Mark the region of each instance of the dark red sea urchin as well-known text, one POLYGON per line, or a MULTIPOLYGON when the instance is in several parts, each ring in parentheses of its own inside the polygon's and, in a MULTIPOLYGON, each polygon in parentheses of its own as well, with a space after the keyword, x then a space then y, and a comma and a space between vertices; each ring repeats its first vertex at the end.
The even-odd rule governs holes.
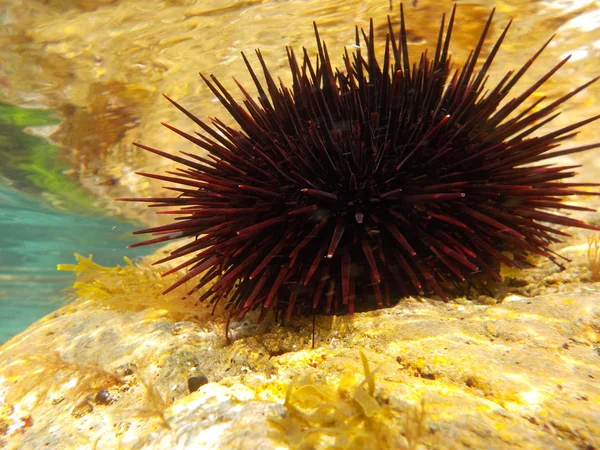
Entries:
POLYGON ((446 30, 443 16, 433 59, 424 53, 414 66, 409 61, 406 30, 402 8, 398 41, 390 24, 381 66, 375 56, 373 22, 368 33, 356 31, 357 53, 344 55, 344 71, 333 69, 326 47, 315 28, 319 53, 313 65, 305 49, 301 65, 290 47, 287 51, 293 82, 292 90, 272 78, 259 51, 257 55, 267 84, 265 90, 245 56, 244 60, 260 96, 255 100, 237 83, 245 98, 241 106, 214 76, 202 79, 238 124, 240 132, 213 118, 211 127, 172 100, 168 99, 203 130, 194 136, 164 124, 206 152, 178 157, 143 145, 136 146, 184 165, 169 175, 140 174, 175 184, 176 197, 127 199, 170 208, 161 214, 175 214, 173 223, 137 232, 158 236, 135 246, 184 238, 194 238, 157 263, 185 258, 165 275, 187 270, 168 290, 192 279, 198 280, 190 295, 204 286, 212 286, 198 296, 200 301, 225 301, 230 312, 240 317, 253 308, 262 308, 261 318, 272 307, 288 320, 294 314, 350 313, 394 304, 403 294, 433 292, 446 300, 447 292, 456 292, 466 278, 479 288, 488 280, 500 280, 499 265, 526 267, 529 253, 556 260, 550 246, 567 234, 551 224, 598 229, 550 210, 594 211, 561 203, 565 196, 578 195, 584 183, 565 183, 575 166, 554 167, 546 159, 599 147, 597 144, 555 151, 560 142, 573 137, 577 129, 599 118, 593 117, 544 135, 534 137, 534 133, 557 116, 557 107, 597 79, 542 107, 531 95, 568 61, 566 57, 523 93, 500 106, 549 41, 518 71, 508 73, 496 86, 486 90, 487 72, 511 24, 504 29, 480 68, 475 69, 494 13, 489 17, 478 44, 462 68, 451 70, 449 49, 456 7, 452 13, 446 30), (360 33, 365 45, 359 47, 360 33))

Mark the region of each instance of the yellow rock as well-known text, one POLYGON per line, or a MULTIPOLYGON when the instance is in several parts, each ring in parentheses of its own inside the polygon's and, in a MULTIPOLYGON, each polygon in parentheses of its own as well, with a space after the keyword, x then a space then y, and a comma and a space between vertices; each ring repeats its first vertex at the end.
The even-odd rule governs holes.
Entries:
POLYGON ((284 327, 271 323, 258 326, 250 320, 230 325, 231 345, 226 343, 222 315, 210 316, 210 311, 194 309, 177 295, 158 297, 164 282, 148 265, 128 263, 120 268, 104 268, 81 256, 78 264, 63 268, 80 273, 75 286, 76 300, 30 327, 0 348, 0 445, 9 448, 132 448, 297 449, 312 448, 419 449, 504 448, 549 449, 594 448, 600 446, 600 349, 598 284, 551 285, 555 292, 531 298, 514 294, 495 306, 467 301, 445 303, 429 299, 405 299, 392 308, 346 317, 316 319, 315 348, 311 349, 312 321, 308 318, 284 327), (209 381, 190 394, 188 382, 191 377, 203 377, 209 381))

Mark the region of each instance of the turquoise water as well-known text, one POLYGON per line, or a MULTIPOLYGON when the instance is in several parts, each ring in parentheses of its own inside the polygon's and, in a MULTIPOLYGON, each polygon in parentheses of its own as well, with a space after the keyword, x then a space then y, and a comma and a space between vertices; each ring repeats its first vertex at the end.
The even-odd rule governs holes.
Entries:
POLYGON ((75 263, 74 253, 85 255, 93 254, 94 261, 109 266, 123 263, 123 256, 135 257, 147 253, 148 249, 126 249, 127 245, 137 240, 130 233, 141 225, 128 223, 94 210, 92 198, 86 199, 85 193, 64 174, 65 164, 58 160, 56 148, 44 139, 26 134, 23 129, 27 122, 39 125, 42 112, 1 105, 0 110, 0 154, 4 158, 0 170, 0 341, 5 341, 48 313, 62 305, 67 289, 74 282, 74 273, 58 272, 55 267, 61 263, 75 263), (54 203, 68 206, 59 208, 51 205, 50 198, 54 203), (68 210, 69 203, 77 212, 68 210), (81 207, 87 202, 90 207, 81 207))
POLYGON ((57 272, 56 265, 60 263, 74 263, 74 252, 86 255, 93 254, 94 260, 103 265, 114 265, 123 263, 123 256, 136 257, 145 251, 124 248, 134 240, 130 233, 137 227, 131 224, 121 222, 114 218, 86 216, 66 213, 53 209, 34 199, 29 198, 4 186, 0 186, 0 278, 0 341, 5 341, 51 311, 61 306, 65 294, 64 290, 72 284, 75 275, 69 272, 57 272))

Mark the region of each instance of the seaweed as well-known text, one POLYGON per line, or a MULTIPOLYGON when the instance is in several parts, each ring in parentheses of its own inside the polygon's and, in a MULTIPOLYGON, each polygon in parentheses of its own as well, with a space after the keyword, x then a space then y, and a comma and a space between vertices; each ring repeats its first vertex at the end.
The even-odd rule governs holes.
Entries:
POLYGON ((596 282, 600 281, 600 233, 594 233, 589 235, 588 236, 588 248, 587 252, 588 266, 590 270, 591 274, 591 281, 596 282))
POLYGON ((423 400, 419 406, 409 405, 404 412, 404 416, 381 400, 381 396, 376 395, 375 378, 376 370, 371 371, 366 355, 361 350, 360 355, 363 367, 364 377, 363 381, 356 385, 354 376, 349 374, 341 379, 337 386, 316 381, 313 375, 295 379, 290 383, 284 402, 286 412, 285 416, 270 419, 275 431, 275 438, 286 443, 291 448, 302 450, 327 448, 351 450, 355 449, 374 450, 401 449, 415 450, 425 432, 425 422, 426 414, 423 400))
POLYGON ((81 187, 70 173, 71 166, 61 158, 60 148, 47 140, 26 131, 31 127, 55 126, 61 123, 54 112, 40 109, 31 109, 0 103, 0 157, 3 162, 0 166, 0 177, 9 180, 8 184, 18 191, 26 193, 33 198, 44 197, 56 208, 64 211, 90 214, 105 213, 103 209, 94 202, 90 194, 81 187))
POLYGON ((208 308, 204 305, 197 305, 195 300, 184 295, 191 288, 186 284, 166 294, 162 293, 172 284, 164 279, 157 270, 142 261, 134 263, 131 259, 124 257, 125 266, 106 267, 92 261, 92 255, 86 257, 75 253, 77 264, 58 264, 57 271, 73 271, 77 277, 72 289, 71 300, 83 301, 87 300, 96 303, 100 306, 115 310, 137 312, 150 309, 168 314, 174 321, 181 321, 197 319, 202 315, 208 316, 214 312, 213 308, 208 308))
MULTIPOLYGON (((170 405, 168 400, 164 399, 156 385, 138 372, 134 378, 129 378, 135 371, 118 369, 113 372, 94 362, 81 363, 68 360, 56 352, 47 355, 31 354, 14 359, 1 370, 0 377, 7 383, 12 385, 5 397, 0 396, 0 402, 3 406, 0 410, 0 447, 16 429, 23 430, 32 426, 39 421, 42 428, 47 428, 55 420, 62 423, 67 415, 76 421, 91 413, 97 413, 96 408, 109 407, 102 413, 106 420, 110 420, 114 429, 114 434, 98 436, 93 447, 98 448, 98 442, 102 439, 114 440, 111 445, 116 442, 121 449, 123 427, 128 430, 132 421, 150 425, 154 422, 160 427, 171 430, 171 427, 165 413, 170 405), (12 431, 8 431, 13 423, 26 423, 17 426, 12 431), (109 406, 121 402, 121 406, 109 406)), ((86 439, 85 435, 81 434, 81 439, 86 439)), ((69 440, 67 435, 65 442, 69 440)))
POLYGON ((156 418, 161 426, 169 430, 172 428, 164 414, 169 405, 162 396, 154 383, 138 378, 139 383, 145 388, 145 396, 143 400, 143 405, 133 411, 133 416, 136 418, 156 418))
POLYGON ((66 400, 71 408, 70 413, 75 417, 80 417, 93 410, 92 399, 98 392, 122 386, 125 382, 117 375, 104 369, 100 365, 93 363, 79 363, 66 360, 56 351, 47 355, 36 354, 26 355, 10 362, 3 370, 2 376, 9 382, 17 386, 9 390, 6 399, 7 403, 22 403, 24 398, 30 398, 30 413, 44 401, 49 400, 54 404, 59 404, 66 400), (69 397, 65 398, 63 392, 68 392, 69 397), (27 376, 22 375, 27 372, 27 376))

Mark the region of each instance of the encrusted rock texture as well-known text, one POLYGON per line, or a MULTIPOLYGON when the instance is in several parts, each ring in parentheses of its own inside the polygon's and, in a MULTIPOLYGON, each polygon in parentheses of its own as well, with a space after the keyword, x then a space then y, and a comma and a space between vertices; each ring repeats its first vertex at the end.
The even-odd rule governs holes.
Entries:
MULTIPOLYGON (((226 340, 223 314, 210 315, 210 309, 183 322, 167 308, 127 308, 127 299, 121 299, 123 308, 97 300, 92 293, 115 296, 119 277, 126 277, 126 271, 88 270, 75 283, 78 298, 0 347, 0 447, 26 449, 112 448, 297 449, 355 448, 460 449, 472 448, 581 449, 600 448, 600 288, 592 264, 575 261, 563 272, 546 264, 531 272, 505 276, 512 290, 499 300, 487 297, 459 298, 449 303, 427 298, 407 298, 392 308, 342 317, 317 317, 314 332, 310 317, 283 326, 272 321, 258 326, 252 319, 232 323, 226 340), (537 278, 535 289, 527 277, 537 278)), ((152 277, 145 277, 142 291, 154 295, 152 277)))

